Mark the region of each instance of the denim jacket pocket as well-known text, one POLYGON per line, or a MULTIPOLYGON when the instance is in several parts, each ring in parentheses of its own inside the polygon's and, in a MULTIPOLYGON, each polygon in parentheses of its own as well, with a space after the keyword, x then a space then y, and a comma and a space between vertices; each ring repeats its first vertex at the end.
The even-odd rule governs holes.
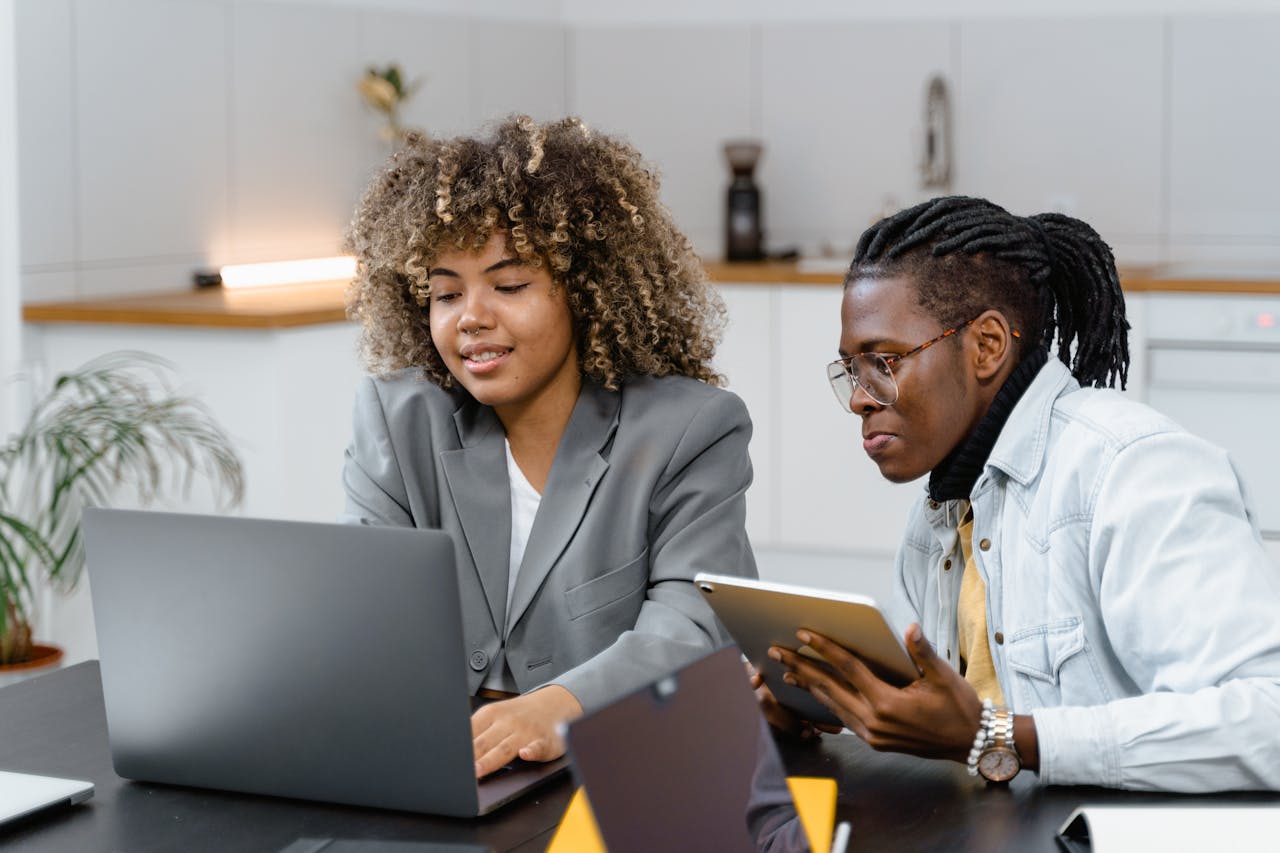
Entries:
POLYGON ((1026 676, 1052 684, 1058 683, 1063 664, 1071 657, 1084 649, 1084 633, 1079 618, 1071 617, 1020 631, 1012 636, 1008 645, 1007 656, 1010 667, 1026 676))
POLYGON ((1016 675, 1016 691, 1033 707, 1061 705, 1064 692, 1072 696, 1072 704, 1092 704, 1105 700, 1107 691, 1088 650, 1083 625, 1078 617, 1070 617, 1021 630, 1012 635, 1006 647, 1006 657, 1009 667, 1016 675))
POLYGON ((649 551, 647 547, 640 555, 623 565, 565 591, 566 605, 570 618, 575 620, 644 589, 647 583, 649 551))

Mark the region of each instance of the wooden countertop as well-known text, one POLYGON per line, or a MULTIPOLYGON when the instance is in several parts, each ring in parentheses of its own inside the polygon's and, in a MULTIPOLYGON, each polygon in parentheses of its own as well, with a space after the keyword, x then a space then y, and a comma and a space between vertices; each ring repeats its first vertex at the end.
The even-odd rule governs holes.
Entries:
MULTIPOLYGON (((1280 271, 1274 275, 1244 274, 1238 277, 1228 274, 1222 276, 1196 275, 1182 276, 1175 269, 1151 265, 1142 266, 1132 265, 1119 267, 1123 289, 1132 292, 1178 292, 1191 293, 1280 295, 1280 271)), ((704 264, 712 281, 723 283, 759 283, 842 284, 845 273, 832 271, 831 267, 839 266, 838 262, 822 263, 823 269, 805 269, 805 264, 792 261, 764 261, 760 262, 708 262, 704 264)))
MULTIPOLYGON (((32 323, 80 323, 249 328, 287 328, 345 321, 344 282, 326 282, 255 290, 228 291, 218 287, 188 291, 33 304, 24 306, 24 321, 32 323)), ((1222 294, 1280 295, 1280 275, 1273 277, 1253 275, 1241 278, 1173 275, 1157 267, 1127 267, 1121 269, 1122 285, 1129 292, 1165 292, 1222 294)), ((766 261, 755 263, 706 262, 706 268, 712 281, 719 283, 801 284, 840 285, 844 273, 830 270, 831 264, 816 270, 795 262, 766 261)))
POLYGON ((834 260, 829 263, 824 260, 820 268, 810 270, 803 262, 791 261, 729 262, 715 261, 705 261, 704 266, 711 280, 718 283, 761 283, 766 284, 787 283, 810 284, 842 284, 847 264, 834 260))
POLYGON ((1178 277, 1162 277, 1158 275, 1126 275, 1122 270, 1121 281, 1124 290, 1134 292, 1154 292, 1197 293, 1209 295, 1280 295, 1280 278, 1260 277, 1256 278, 1178 277))
POLYGON ((24 320, 33 323, 83 323, 255 328, 283 328, 342 322, 346 320, 344 297, 345 281, 228 291, 218 287, 169 293, 146 294, 26 305, 23 311, 24 320))

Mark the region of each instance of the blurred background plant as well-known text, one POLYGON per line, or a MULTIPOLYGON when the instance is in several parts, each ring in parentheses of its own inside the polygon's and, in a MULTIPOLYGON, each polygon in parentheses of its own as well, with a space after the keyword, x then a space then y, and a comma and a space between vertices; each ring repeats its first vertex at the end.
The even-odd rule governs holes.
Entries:
POLYGON ((35 403, 23 427, 0 446, 0 665, 25 662, 32 652, 32 622, 39 570, 55 588, 68 593, 80 579, 85 559, 80 533, 81 507, 106 504, 124 487, 132 488, 141 504, 151 503, 171 486, 188 493, 195 474, 208 479, 220 508, 228 509, 242 502, 244 488, 242 464, 228 436, 199 401, 172 392, 170 364, 154 356, 137 352, 114 352, 57 377, 51 390, 35 403))
POLYGON ((384 140, 393 144, 401 143, 411 129, 402 124, 400 112, 402 106, 420 87, 423 81, 419 79, 407 83, 398 65, 393 62, 382 68, 370 66, 358 83, 358 89, 365 102, 371 107, 385 116, 386 124, 379 130, 384 140))

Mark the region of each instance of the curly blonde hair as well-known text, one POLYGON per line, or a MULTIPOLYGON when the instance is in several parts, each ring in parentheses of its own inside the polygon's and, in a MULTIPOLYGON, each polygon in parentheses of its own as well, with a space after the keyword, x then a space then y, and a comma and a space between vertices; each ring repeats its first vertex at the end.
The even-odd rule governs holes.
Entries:
POLYGON ((658 177, 629 143, 591 130, 573 117, 541 125, 526 116, 512 116, 496 126, 489 138, 463 137, 439 140, 414 133, 364 192, 348 232, 347 246, 357 259, 357 273, 347 293, 348 313, 363 324, 362 353, 368 367, 379 374, 416 366, 441 387, 455 384, 433 343, 429 329, 430 287, 426 274, 440 255, 455 250, 480 250, 494 233, 505 234, 510 249, 531 266, 546 265, 556 286, 565 288, 583 375, 615 391, 627 377, 681 375, 720 385, 711 363, 726 313, 687 237, 676 226, 659 198, 658 177))

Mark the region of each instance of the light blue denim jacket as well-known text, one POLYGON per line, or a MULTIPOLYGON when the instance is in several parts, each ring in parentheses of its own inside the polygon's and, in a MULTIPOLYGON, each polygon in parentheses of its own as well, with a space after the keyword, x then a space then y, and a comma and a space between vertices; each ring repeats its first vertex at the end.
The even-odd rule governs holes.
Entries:
MULTIPOLYGON (((987 589, 988 637, 1006 702, 1016 714, 1032 714, 1038 735, 1041 781, 1048 784, 1094 784, 1120 788, 1198 792, 1234 789, 1280 789, 1280 571, 1264 551, 1237 474, 1226 452, 1186 432, 1159 413, 1109 390, 1081 389, 1062 363, 1051 357, 1012 411, 972 492, 974 557, 987 589)), ((956 610, 963 564, 955 526, 964 502, 934 503, 925 498, 912 511, 897 559, 897 583, 891 617, 901 630, 916 620, 941 654, 958 667, 956 610)))

